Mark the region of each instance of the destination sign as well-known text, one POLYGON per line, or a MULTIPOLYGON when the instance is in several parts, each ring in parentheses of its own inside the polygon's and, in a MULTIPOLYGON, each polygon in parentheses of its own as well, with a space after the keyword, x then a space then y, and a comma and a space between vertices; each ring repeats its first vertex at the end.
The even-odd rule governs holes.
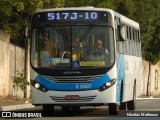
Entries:
POLYGON ((45 12, 37 13, 37 20, 38 22, 53 21, 108 21, 108 17, 106 12, 94 11, 52 11, 48 12, 45 12))

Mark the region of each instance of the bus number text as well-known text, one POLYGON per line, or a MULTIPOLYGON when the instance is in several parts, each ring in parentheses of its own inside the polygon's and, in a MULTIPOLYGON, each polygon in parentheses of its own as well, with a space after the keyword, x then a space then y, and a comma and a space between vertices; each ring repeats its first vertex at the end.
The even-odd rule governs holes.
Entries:
POLYGON ((92 84, 76 84, 76 89, 88 89, 92 87, 92 84))

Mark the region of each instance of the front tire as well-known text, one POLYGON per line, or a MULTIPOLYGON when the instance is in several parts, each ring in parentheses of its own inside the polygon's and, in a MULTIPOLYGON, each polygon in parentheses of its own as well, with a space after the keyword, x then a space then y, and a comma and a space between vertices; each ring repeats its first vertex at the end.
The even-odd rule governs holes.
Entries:
POLYGON ((69 106, 62 106, 62 112, 67 113, 69 113, 71 111, 71 107, 69 106))
POLYGON ((44 104, 42 105, 43 109, 43 113, 46 115, 52 115, 54 112, 54 105, 50 104, 44 104))
POLYGON ((115 103, 110 103, 108 104, 109 110, 109 115, 117 115, 118 113, 118 105, 115 103))
POLYGON ((79 112, 80 110, 80 106, 71 106, 72 113, 73 112, 79 112))

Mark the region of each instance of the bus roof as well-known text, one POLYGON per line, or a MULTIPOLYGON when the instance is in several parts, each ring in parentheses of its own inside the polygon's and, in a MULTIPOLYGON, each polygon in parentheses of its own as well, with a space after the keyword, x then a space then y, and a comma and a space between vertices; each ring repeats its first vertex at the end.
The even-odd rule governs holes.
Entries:
POLYGON ((57 11, 70 11, 74 10, 79 11, 87 11, 85 10, 90 11, 102 11, 111 13, 113 16, 114 17, 119 17, 121 21, 121 22, 134 27, 139 28, 139 24, 136 22, 132 20, 117 12, 111 9, 105 8, 96 8, 91 6, 87 6, 85 7, 73 7, 59 8, 45 9, 38 10, 34 13, 42 12, 57 11))

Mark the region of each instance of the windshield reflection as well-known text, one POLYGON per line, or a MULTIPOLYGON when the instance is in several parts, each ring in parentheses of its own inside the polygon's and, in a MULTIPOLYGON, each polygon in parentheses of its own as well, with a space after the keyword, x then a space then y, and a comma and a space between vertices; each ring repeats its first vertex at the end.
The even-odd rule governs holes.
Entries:
POLYGON ((97 26, 69 26, 49 27, 34 29, 32 33, 32 50, 31 61, 33 66, 38 68, 42 67, 49 68, 56 68, 61 69, 65 67, 66 68, 77 69, 94 68, 105 67, 109 67, 113 64, 114 58, 113 36, 113 31, 111 27, 105 26, 101 26, 95 25, 97 26))

